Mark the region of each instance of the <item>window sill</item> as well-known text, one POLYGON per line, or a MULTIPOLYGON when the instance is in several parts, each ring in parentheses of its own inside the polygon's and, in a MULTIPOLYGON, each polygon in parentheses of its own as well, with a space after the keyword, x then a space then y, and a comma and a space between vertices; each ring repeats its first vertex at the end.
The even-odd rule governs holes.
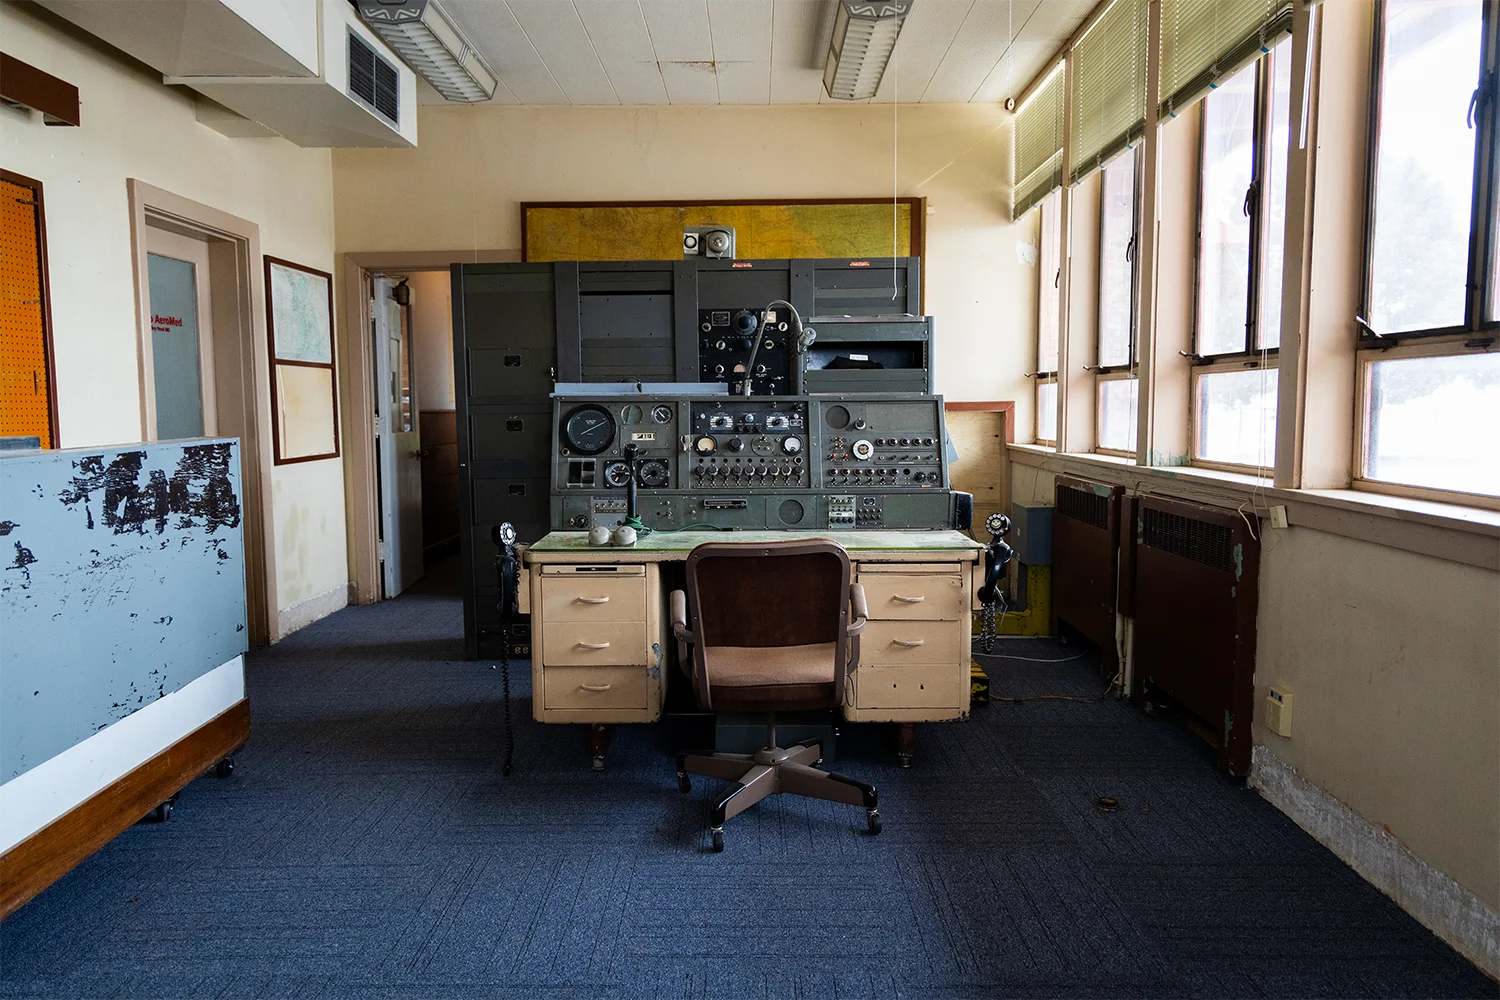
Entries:
POLYGON ((1141 467, 1129 460, 1105 455, 1062 453, 1032 445, 1009 445, 1011 461, 1051 472, 1089 477, 1125 486, 1136 494, 1154 494, 1238 509, 1268 518, 1271 505, 1286 506, 1289 524, 1329 532, 1500 572, 1500 511, 1350 489, 1277 489, 1268 478, 1197 467, 1141 467))

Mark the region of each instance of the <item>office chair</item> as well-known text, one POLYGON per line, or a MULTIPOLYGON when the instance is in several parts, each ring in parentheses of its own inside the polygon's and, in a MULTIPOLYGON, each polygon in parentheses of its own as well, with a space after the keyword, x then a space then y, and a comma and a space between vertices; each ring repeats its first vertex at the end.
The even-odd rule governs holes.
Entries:
POLYGON ((869 616, 863 587, 851 583, 850 559, 842 546, 825 538, 761 543, 705 543, 693 549, 686 562, 686 589, 670 595, 670 615, 683 670, 690 673, 698 706, 711 710, 768 713, 766 747, 753 754, 678 755, 679 789, 689 792, 693 773, 738 783, 717 805, 711 830, 714 850, 722 851, 724 822, 773 793, 782 792, 866 807, 868 832, 878 835, 881 824, 874 787, 815 767, 822 759, 820 742, 811 739, 788 749, 777 746, 774 712, 835 708, 843 702, 846 673, 858 665, 859 637, 869 616))

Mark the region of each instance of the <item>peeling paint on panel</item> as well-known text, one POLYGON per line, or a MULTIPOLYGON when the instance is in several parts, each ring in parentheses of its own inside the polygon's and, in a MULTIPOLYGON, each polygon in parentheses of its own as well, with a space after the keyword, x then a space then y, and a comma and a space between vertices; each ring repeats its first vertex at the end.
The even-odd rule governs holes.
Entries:
POLYGON ((659 680, 661 675, 661 671, 662 649, 660 643, 652 643, 651 648, 653 656, 653 661, 648 670, 648 676, 653 680, 659 680))
POLYGON ((1236 581, 1241 581, 1243 574, 1243 561, 1244 555, 1242 543, 1237 543, 1233 546, 1232 553, 1232 558, 1235 564, 1235 577, 1236 581))

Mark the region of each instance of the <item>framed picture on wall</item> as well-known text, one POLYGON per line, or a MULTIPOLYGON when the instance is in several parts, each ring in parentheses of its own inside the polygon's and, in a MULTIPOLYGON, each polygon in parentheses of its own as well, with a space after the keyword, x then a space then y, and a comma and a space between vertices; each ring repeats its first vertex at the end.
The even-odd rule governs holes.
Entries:
POLYGON ((332 274, 268 255, 264 257, 268 336, 270 343, 274 461, 277 465, 340 457, 332 329, 332 274))

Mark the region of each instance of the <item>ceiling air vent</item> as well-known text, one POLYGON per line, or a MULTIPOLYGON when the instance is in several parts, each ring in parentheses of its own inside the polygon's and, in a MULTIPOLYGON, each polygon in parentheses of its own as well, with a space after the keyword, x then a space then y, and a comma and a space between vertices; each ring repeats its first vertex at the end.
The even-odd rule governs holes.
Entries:
POLYGON ((349 95, 394 126, 399 125, 399 89, 398 74, 395 66, 381 56, 354 32, 348 32, 348 63, 349 95))

